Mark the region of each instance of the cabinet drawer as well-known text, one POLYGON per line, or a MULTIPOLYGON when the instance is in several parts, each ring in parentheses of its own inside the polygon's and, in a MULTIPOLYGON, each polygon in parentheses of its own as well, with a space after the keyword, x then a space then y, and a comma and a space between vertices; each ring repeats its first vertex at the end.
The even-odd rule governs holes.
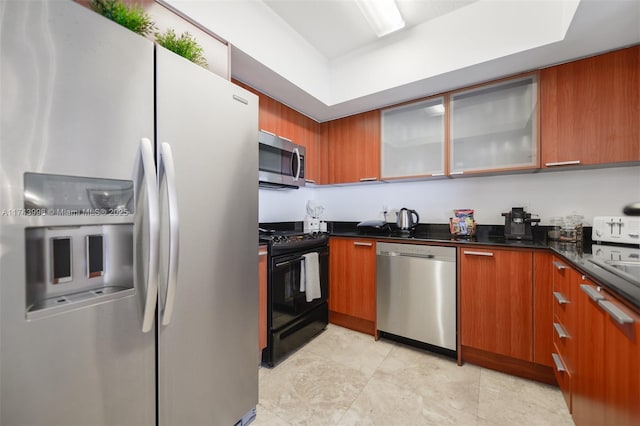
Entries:
POLYGON ((573 313, 575 310, 575 306, 574 302, 567 293, 554 290, 553 295, 553 310, 554 316, 561 324, 565 326, 565 330, 567 324, 571 324, 571 320, 573 313))
POLYGON ((559 352, 557 347, 554 347, 555 352, 552 355, 554 363, 554 373, 557 381, 570 412, 572 412, 572 387, 571 372, 566 367, 565 360, 559 352))
POLYGON ((553 342, 556 353, 562 357, 564 365, 568 372, 573 372, 573 366, 571 360, 571 355, 573 346, 575 343, 574 337, 564 324, 555 316, 553 327, 553 342))

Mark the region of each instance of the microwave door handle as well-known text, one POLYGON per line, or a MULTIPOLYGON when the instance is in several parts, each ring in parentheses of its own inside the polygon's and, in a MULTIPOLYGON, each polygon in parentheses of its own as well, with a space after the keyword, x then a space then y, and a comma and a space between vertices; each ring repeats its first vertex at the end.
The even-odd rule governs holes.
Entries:
POLYGON ((162 183, 162 179, 165 179, 167 192, 168 206, 169 238, 169 248, 168 271, 165 301, 162 313, 162 325, 166 326, 170 323, 174 309, 177 286, 179 251, 179 223, 177 193, 175 178, 175 170, 171 146, 165 142, 161 146, 159 170, 160 177, 159 178, 160 186, 162 183))
POLYGON ((147 200, 147 207, 149 234, 148 239, 149 248, 147 264, 148 270, 146 286, 145 297, 143 304, 142 332, 149 332, 154 324, 158 285, 158 269, 159 249, 158 245, 159 237, 159 214, 158 193, 153 149, 151 141, 146 138, 142 138, 140 142, 134 172, 135 191, 134 191, 136 198, 140 193, 140 187, 144 184, 147 200))
POLYGON ((294 181, 295 181, 299 180, 301 168, 301 158, 300 153, 298 148, 296 148, 295 147, 294 152, 297 162, 296 172, 295 174, 294 181))

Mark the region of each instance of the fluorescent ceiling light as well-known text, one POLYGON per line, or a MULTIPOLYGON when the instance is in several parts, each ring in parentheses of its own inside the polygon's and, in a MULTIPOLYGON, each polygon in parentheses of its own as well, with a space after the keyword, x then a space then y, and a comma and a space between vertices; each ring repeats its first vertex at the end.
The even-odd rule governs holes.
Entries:
POLYGON ((355 0, 358 6, 371 26, 379 37, 383 36, 398 30, 404 27, 405 23, 394 0, 355 0))

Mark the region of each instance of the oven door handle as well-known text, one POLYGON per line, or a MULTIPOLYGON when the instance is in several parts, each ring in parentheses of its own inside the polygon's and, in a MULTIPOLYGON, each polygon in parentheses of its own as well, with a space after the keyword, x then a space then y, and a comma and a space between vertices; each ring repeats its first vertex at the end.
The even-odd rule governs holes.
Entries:
POLYGON ((276 263, 275 266, 276 268, 293 263, 304 261, 304 259, 303 257, 299 257, 297 258, 292 260, 288 260, 283 262, 276 263))

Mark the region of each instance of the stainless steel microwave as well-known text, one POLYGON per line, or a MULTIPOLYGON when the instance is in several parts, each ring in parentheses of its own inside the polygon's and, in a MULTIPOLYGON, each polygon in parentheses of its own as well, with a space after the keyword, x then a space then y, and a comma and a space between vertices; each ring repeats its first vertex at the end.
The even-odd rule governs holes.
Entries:
POLYGON ((290 140, 262 130, 259 133, 259 184, 261 187, 276 188, 297 188, 305 185, 305 179, 304 175, 305 165, 305 147, 295 144, 290 140))

